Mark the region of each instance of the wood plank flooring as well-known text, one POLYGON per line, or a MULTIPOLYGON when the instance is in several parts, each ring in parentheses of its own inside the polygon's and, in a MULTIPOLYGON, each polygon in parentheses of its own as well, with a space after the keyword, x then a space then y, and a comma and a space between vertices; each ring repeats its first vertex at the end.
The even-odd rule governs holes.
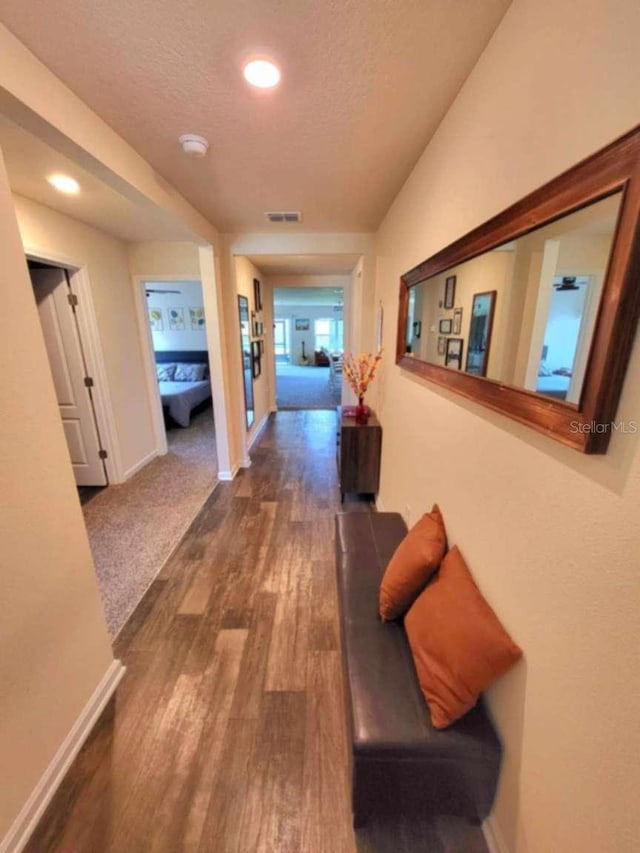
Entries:
POLYGON ((114 649, 128 669, 117 694, 74 763, 26 849, 32 853, 132 853, 194 851, 202 853, 378 853, 412 851, 435 853, 487 853, 480 829, 455 821, 371 826, 354 837, 350 817, 346 737, 333 558, 333 514, 340 508, 335 467, 335 415, 332 411, 282 412, 272 417, 248 468, 231 483, 219 484, 120 635, 114 649))

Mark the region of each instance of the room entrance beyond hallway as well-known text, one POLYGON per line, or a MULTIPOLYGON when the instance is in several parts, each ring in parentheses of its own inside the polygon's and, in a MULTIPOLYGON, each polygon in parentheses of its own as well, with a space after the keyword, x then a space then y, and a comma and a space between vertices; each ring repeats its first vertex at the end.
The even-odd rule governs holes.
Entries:
POLYGON ((316 367, 286 364, 276 362, 277 405, 279 410, 322 409, 334 409, 341 403, 341 388, 339 383, 332 381, 329 367, 316 367))
POLYGON ((335 409, 341 402, 342 382, 334 367, 341 362, 344 343, 344 325, 343 314, 344 290, 339 287, 290 287, 274 289, 274 337, 276 388, 276 403, 279 410, 316 409, 335 409))

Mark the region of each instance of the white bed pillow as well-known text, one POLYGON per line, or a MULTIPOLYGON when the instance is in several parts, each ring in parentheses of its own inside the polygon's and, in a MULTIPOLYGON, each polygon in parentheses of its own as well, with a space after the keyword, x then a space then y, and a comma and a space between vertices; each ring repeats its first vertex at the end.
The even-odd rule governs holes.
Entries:
POLYGON ((156 364, 156 368, 157 378, 158 381, 173 381, 176 370, 177 365, 174 363, 167 363, 165 364, 156 364))
POLYGON ((175 370, 174 381, 202 381, 205 375, 206 365, 204 364, 188 364, 178 363, 175 370))

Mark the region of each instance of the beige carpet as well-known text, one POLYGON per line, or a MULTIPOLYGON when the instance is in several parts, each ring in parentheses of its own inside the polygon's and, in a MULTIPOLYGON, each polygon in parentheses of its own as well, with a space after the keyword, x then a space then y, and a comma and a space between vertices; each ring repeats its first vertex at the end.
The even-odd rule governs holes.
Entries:
POLYGON ((169 454, 154 460, 124 484, 111 486, 99 492, 84 505, 83 509, 110 635, 115 637, 172 551, 216 484, 217 467, 213 416, 210 408, 193 417, 190 428, 168 430, 169 454))

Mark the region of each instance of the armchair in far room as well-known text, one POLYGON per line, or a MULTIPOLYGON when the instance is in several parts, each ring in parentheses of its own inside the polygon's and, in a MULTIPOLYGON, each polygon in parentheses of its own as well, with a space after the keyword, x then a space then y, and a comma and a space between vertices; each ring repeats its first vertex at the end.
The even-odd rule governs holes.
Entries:
POLYGON ((329 355, 326 349, 323 347, 314 351, 314 362, 315 366, 320 366, 325 367, 330 366, 330 360, 329 355))

